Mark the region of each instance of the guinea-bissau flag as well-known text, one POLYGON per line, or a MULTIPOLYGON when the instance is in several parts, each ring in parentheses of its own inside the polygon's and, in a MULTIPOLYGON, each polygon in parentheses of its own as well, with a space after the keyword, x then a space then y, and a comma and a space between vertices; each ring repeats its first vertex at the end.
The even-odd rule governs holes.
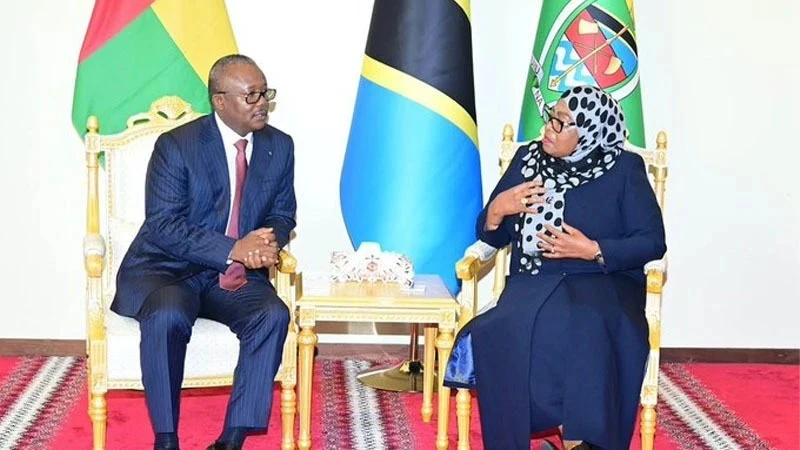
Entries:
POLYGON ((408 255, 417 274, 439 274, 453 294, 459 289, 454 266, 467 247, 475 241, 475 222, 482 206, 482 194, 474 93, 470 8, 469 0, 375 0, 340 182, 340 197, 343 216, 351 241, 356 248, 363 242, 378 242, 384 250, 408 255))
POLYGON ((207 114, 211 110, 207 88, 207 76, 212 65, 219 57, 238 52, 224 0, 96 0, 80 54, 74 93, 72 119, 74 127, 83 138, 86 132, 86 123, 89 116, 97 116, 103 135, 124 131, 129 116, 148 111, 152 102, 165 95, 176 95, 190 103, 195 111, 207 114))
POLYGON ((556 103, 563 92, 577 85, 589 85, 602 88, 621 103, 629 132, 628 142, 644 148, 645 140, 638 59, 638 50, 634 23, 633 0, 543 0, 523 100, 519 130, 519 140, 526 141, 538 138, 544 125, 542 113, 544 106, 556 103))

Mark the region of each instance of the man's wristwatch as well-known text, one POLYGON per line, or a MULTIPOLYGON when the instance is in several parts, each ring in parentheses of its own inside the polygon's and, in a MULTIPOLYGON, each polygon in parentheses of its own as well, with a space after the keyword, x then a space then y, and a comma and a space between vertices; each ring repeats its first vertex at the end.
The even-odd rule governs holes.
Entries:
POLYGON ((601 250, 598 247, 598 251, 595 253, 594 257, 594 261, 598 264, 605 267, 605 263, 603 255, 601 250))

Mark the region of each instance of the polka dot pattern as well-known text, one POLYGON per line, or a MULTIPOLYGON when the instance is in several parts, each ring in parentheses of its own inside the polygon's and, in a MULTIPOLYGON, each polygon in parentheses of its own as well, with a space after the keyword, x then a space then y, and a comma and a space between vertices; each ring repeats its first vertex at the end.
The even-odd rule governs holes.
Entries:
POLYGON ((621 108, 615 100, 599 88, 588 86, 579 86, 566 91, 561 97, 569 108, 578 128, 579 140, 575 151, 567 157, 556 159, 544 152, 539 141, 532 142, 528 148, 528 153, 521 158, 523 162, 521 171, 526 180, 540 180, 546 189, 545 203, 537 205, 535 214, 521 214, 515 229, 518 235, 515 245, 521 253, 519 270, 538 275, 543 260, 538 245, 540 240, 535 234, 545 231, 545 224, 561 230, 566 205, 565 196, 567 190, 581 185, 598 178, 614 166, 616 159, 624 148, 623 131, 625 126, 621 108))

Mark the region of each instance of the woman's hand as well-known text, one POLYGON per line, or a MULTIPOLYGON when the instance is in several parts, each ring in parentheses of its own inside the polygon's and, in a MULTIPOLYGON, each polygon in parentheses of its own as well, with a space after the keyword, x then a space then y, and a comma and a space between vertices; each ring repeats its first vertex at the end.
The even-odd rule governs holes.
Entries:
POLYGON ((530 205, 545 202, 543 195, 546 190, 542 186, 542 182, 537 180, 522 183, 498 194, 490 204, 487 210, 487 215, 485 227, 488 230, 496 230, 506 216, 522 213, 528 213, 535 214, 538 212, 528 207, 530 205))
POLYGON ((600 248, 597 242, 589 239, 579 230, 563 222, 564 231, 561 231, 549 225, 545 226, 550 235, 543 233, 537 233, 537 236, 543 241, 538 244, 541 249, 545 250, 542 256, 552 259, 570 258, 575 259, 594 260, 595 255, 600 248))

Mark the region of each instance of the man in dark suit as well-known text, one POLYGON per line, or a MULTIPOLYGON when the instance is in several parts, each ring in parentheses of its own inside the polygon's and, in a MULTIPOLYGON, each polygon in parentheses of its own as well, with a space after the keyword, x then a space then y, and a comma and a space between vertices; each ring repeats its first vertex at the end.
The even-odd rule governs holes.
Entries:
POLYGON ((277 91, 268 87, 265 76, 252 59, 242 55, 229 55, 218 60, 210 70, 208 86, 214 112, 163 134, 158 138, 146 172, 146 219, 125 256, 118 273, 116 294, 111 309, 120 314, 138 319, 141 333, 140 360, 146 401, 154 431, 156 449, 177 449, 180 394, 186 350, 196 317, 205 317, 228 325, 240 340, 240 351, 222 434, 207 450, 240 449, 248 432, 266 429, 272 401, 272 382, 280 363, 290 315, 267 278, 267 269, 277 263, 278 252, 288 241, 295 224, 296 203, 293 184, 294 161, 292 137, 267 124, 269 103, 277 91))

